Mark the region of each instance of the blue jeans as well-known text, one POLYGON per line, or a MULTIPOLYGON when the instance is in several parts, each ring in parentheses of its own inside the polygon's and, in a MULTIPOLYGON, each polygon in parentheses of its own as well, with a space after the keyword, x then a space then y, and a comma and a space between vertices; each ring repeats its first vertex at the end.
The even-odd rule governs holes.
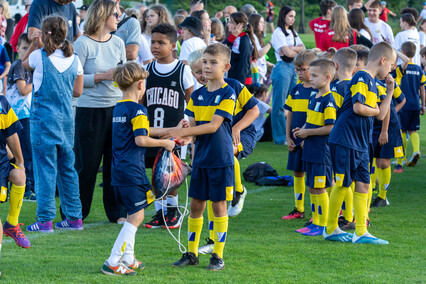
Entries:
POLYGON ((273 139, 275 144, 284 144, 286 141, 286 123, 284 115, 284 105, 288 94, 297 83, 297 75, 294 71, 294 63, 286 63, 280 60, 275 66, 272 72, 271 76, 273 89, 272 104, 271 120, 272 130, 273 139))

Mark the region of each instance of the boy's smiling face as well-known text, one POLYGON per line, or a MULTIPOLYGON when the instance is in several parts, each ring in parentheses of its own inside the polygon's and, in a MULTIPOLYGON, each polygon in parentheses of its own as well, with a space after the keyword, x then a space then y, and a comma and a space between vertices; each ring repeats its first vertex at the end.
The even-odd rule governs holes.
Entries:
POLYGON ((229 70, 230 66, 230 64, 225 62, 219 55, 213 55, 206 53, 204 53, 202 62, 203 64, 203 73, 206 81, 207 80, 214 80, 218 79, 223 78, 225 72, 229 70))
POLYGON ((194 77, 196 78, 197 82, 203 85, 206 85, 208 82, 208 80, 204 77, 203 72, 203 64, 202 60, 197 61, 199 62, 193 63, 191 65, 191 70, 194 77))
POLYGON ((152 34, 151 43, 151 52, 153 55, 157 60, 169 57, 172 53, 175 47, 175 43, 171 43, 169 39, 165 34, 158 33, 154 33, 152 34))

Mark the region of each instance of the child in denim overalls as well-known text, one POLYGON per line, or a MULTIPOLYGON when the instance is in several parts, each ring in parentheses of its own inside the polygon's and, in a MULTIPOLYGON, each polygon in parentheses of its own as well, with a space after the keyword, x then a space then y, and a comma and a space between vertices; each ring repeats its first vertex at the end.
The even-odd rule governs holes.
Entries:
MULTIPOLYGON (((34 71, 33 82, 33 96, 30 120, 30 132, 32 148, 35 186, 35 192, 37 197, 37 222, 27 227, 27 231, 53 232, 52 220, 56 217, 55 198, 55 189, 58 188, 62 211, 67 218, 63 221, 55 224, 55 228, 75 230, 83 230, 82 221, 81 203, 79 197, 78 175, 74 168, 75 156, 73 151, 74 143, 74 114, 72 106, 72 96, 77 97, 81 95, 83 86, 83 70, 78 58, 74 55, 71 43, 65 39, 67 32, 67 22, 60 16, 49 16, 43 21, 41 36, 44 48, 34 51, 24 63, 24 67, 34 71)), ((33 42, 39 42, 38 38, 32 38, 33 42)))

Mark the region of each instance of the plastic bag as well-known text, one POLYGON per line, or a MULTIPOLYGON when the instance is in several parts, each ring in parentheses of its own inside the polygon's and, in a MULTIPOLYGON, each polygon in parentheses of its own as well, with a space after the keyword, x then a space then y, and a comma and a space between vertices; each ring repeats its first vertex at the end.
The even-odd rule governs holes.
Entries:
POLYGON ((158 153, 154 162, 152 173, 152 181, 153 191, 157 199, 169 194, 180 186, 184 181, 186 177, 191 171, 191 167, 179 158, 173 153, 166 150, 162 149, 158 153))

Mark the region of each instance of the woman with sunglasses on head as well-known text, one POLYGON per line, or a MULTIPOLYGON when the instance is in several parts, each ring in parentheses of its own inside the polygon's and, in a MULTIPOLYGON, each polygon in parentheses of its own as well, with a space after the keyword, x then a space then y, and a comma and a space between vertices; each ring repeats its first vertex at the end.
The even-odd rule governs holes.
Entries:
POLYGON ((273 90, 271 120, 273 139, 275 144, 286 144, 286 124, 284 114, 284 104, 288 94, 297 83, 297 75, 294 69, 293 59, 300 52, 305 49, 304 45, 293 26, 295 21, 296 14, 293 8, 289 6, 283 6, 280 11, 277 26, 271 37, 271 44, 275 51, 277 62, 271 74, 273 90))
POLYGON ((252 85, 251 68, 251 60, 258 60, 259 54, 255 44, 253 33, 253 27, 248 22, 247 16, 241 12, 235 12, 230 15, 227 25, 230 35, 224 42, 231 50, 231 67, 228 72, 228 78, 236 79, 243 84, 248 85, 252 85))
POLYGON ((82 203, 83 219, 87 217, 90 211, 97 174, 100 164, 103 158, 103 200, 106 214, 110 222, 124 221, 127 215, 124 207, 116 202, 115 194, 111 185, 112 133, 112 116, 114 107, 121 98, 123 94, 113 80, 113 72, 117 66, 125 63, 126 57, 124 42, 118 37, 109 33, 117 30, 118 16, 115 3, 111 0, 95 0, 88 9, 84 35, 78 38, 74 45, 75 50, 83 66, 84 72, 84 86, 82 96, 77 99, 76 104, 75 140, 76 168, 79 175, 80 197, 82 203))

